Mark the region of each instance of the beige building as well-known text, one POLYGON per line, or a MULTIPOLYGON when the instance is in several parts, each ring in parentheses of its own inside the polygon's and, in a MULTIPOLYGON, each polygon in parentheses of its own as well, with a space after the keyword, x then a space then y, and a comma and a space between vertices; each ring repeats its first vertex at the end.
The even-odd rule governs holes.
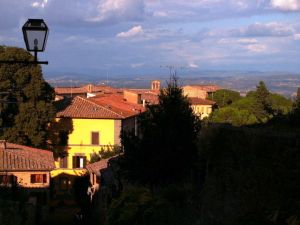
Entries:
POLYGON ((220 89, 221 89, 219 86, 215 85, 187 85, 183 87, 184 95, 185 95, 189 97, 193 97, 197 98, 206 99, 210 94, 215 92, 220 89))
POLYGON ((202 119, 209 116, 211 113, 213 109, 215 102, 209 100, 198 98, 189 98, 190 103, 191 101, 191 106, 195 114, 197 115, 202 119))
POLYGON ((29 197, 33 202, 44 203, 47 201, 49 192, 50 184, 50 171, 55 168, 53 153, 49 151, 39 149, 21 145, 6 142, 3 139, 0 143, 0 186, 9 188, 15 186, 17 186, 23 189, 28 191, 29 197))

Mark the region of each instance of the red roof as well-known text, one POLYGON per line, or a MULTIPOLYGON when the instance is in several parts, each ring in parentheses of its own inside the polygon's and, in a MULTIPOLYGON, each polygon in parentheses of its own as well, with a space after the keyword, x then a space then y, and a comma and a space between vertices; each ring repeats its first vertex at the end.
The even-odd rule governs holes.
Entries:
POLYGON ((109 108, 112 111, 116 113, 124 118, 133 116, 138 114, 144 111, 145 110, 143 106, 139 104, 130 103, 123 99, 123 95, 121 94, 109 94, 111 95, 106 95, 96 96, 88 99, 91 101, 103 107, 109 108))
POLYGON ((216 102, 200 98, 194 97, 190 97, 188 98, 192 105, 214 105, 215 103, 216 102))
POLYGON ((102 95, 87 99, 78 96, 72 99, 66 99, 61 101, 57 103, 57 107, 58 111, 56 116, 59 117, 82 118, 101 119, 121 119, 139 114, 140 112, 144 110, 143 107, 137 104, 129 103, 124 100, 121 94, 111 94, 109 95, 102 95))
POLYGON ((49 171, 55 168, 53 153, 49 151, 39 149, 21 145, 6 142, 6 148, 0 146, 0 171, 41 171, 41 170, 45 171, 49 171))
POLYGON ((103 169, 104 169, 108 167, 108 162, 112 157, 111 158, 103 159, 94 163, 88 164, 87 163, 86 168, 90 173, 94 173, 99 176, 100 174, 100 170, 103 169))

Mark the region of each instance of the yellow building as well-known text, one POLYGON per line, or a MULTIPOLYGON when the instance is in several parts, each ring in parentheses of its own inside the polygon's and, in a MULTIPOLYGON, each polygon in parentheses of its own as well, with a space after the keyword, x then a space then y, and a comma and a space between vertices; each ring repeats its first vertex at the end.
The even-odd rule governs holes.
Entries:
POLYGON ((199 116, 202 119, 209 116, 211 113, 213 109, 213 104, 214 106, 215 102, 208 100, 199 98, 191 97, 192 98, 188 98, 191 104, 191 106, 195 114, 199 116))
POLYGON ((136 124, 135 116, 144 110, 144 109, 141 105, 129 103, 124 100, 122 94, 112 93, 101 95, 87 99, 78 96, 72 99, 65 99, 58 103, 57 122, 63 124, 68 127, 68 131, 64 130, 61 130, 59 135, 64 143, 67 147, 67 156, 63 158, 59 158, 56 162, 56 169, 51 172, 51 177, 57 177, 59 174, 59 178, 56 182, 61 190, 68 190, 72 184, 72 177, 82 175, 86 173, 86 166, 89 162, 93 153, 98 153, 101 149, 105 149, 112 146, 120 146, 121 144, 120 139, 121 129, 134 131, 136 124))

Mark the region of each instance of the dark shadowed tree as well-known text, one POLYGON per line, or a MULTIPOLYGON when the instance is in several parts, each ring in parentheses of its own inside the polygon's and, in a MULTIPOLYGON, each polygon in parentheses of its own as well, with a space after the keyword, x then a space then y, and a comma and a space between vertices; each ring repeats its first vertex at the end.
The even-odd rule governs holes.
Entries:
MULTIPOLYGON (((52 103, 55 95, 52 87, 43 79, 41 67, 39 65, 17 64, 0 64, 0 91, 1 95, 0 110, 0 138, 13 142, 38 147, 46 147, 47 131, 48 123, 55 117, 55 110, 52 103)), ((33 60, 33 56, 23 49, 12 47, 0 47, 0 60, 33 60)))
POLYGON ((159 104, 148 106, 146 112, 141 115, 139 119, 139 126, 140 130, 138 138, 131 134, 125 134, 122 138, 125 150, 125 159, 129 174, 133 179, 142 183, 154 185, 161 185, 167 183, 174 183, 189 179, 191 176, 191 172, 195 166, 197 159, 197 152, 196 141, 197 135, 200 130, 200 123, 198 117, 194 115, 187 98, 183 94, 183 90, 178 86, 176 78, 172 78, 165 89, 162 89, 159 96, 159 104))
POLYGON ((295 107, 299 109, 300 109, 300 86, 297 90, 297 96, 295 102, 295 107))

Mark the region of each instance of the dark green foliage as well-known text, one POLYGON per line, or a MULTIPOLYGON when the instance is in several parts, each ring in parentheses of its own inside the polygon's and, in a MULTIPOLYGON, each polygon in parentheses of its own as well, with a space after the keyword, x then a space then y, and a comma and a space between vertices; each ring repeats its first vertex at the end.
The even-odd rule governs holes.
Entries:
POLYGON ((252 114, 247 110, 243 109, 239 109, 231 107, 225 107, 220 109, 219 109, 213 114, 212 119, 214 122, 219 123, 227 123, 231 124, 235 126, 250 125, 258 122, 255 116, 252 114))
POLYGON ((55 120, 49 123, 48 132, 48 148, 54 152, 54 157, 64 157, 67 155, 68 141, 68 135, 73 132, 73 123, 71 118, 60 118, 59 120, 55 120))
POLYGON ((260 122, 265 122, 265 118, 268 118, 271 113, 272 115, 273 111, 271 105, 270 97, 270 93, 266 87, 264 82, 262 81, 260 81, 258 86, 256 87, 256 91, 254 96, 256 101, 255 115, 260 122))
POLYGON ((295 126, 299 128, 300 126, 300 88, 298 88, 297 92, 297 96, 293 105, 293 109, 290 115, 290 116, 289 120, 290 118, 291 125, 295 127, 295 126))
POLYGON ((201 224, 226 224, 230 225, 249 224, 293 224, 286 222, 290 219, 300 217, 300 181, 296 178, 300 176, 300 164, 298 163, 300 159, 299 133, 269 130, 262 127, 258 128, 236 128, 228 126, 219 126, 215 127, 211 127, 201 132, 201 155, 206 157, 207 163, 206 179, 202 193, 202 198, 201 203, 202 207, 201 216, 201 224))
POLYGON ((297 90, 297 96, 295 102, 295 107, 299 109, 300 109, 300 86, 297 90))
POLYGON ((241 97, 239 92, 234 91, 225 89, 220 89, 222 90, 217 90, 216 92, 209 96, 209 99, 216 102, 216 103, 218 107, 222 107, 230 105, 234 102, 240 99, 241 97))
POLYGON ((125 152, 125 159, 129 175, 135 180, 142 183, 146 183, 154 185, 160 185, 166 183, 178 182, 190 178, 192 169, 193 169, 197 160, 196 138, 200 128, 199 118, 194 115, 187 98, 183 95, 183 91, 177 84, 177 79, 172 79, 168 84, 167 88, 162 90, 159 96, 159 104, 148 106, 146 112, 141 115, 139 119, 140 136, 137 137, 132 134, 124 134, 122 138, 125 152))
POLYGON ((285 97, 275 93, 273 93, 269 95, 269 98, 271 106, 273 113, 273 115, 287 115, 290 111, 291 113, 292 107, 292 101, 286 98, 285 97))
MULTIPOLYGON (((0 64, 0 90, 1 96, 0 111, 1 115, 0 122, 0 138, 12 142, 39 147, 45 147, 47 138, 47 128, 48 124, 55 116, 55 111, 53 106, 54 92, 53 88, 43 79, 42 74, 41 67, 36 65, 14 64, 0 64)), ((11 47, 2 47, 0 53, 0 60, 33 60, 33 56, 23 49, 11 47)))
POLYGON ((115 156, 120 155, 122 152, 122 148, 120 146, 114 145, 107 145, 109 146, 102 147, 98 153, 95 152, 92 154, 91 155, 90 163, 93 163, 101 160, 102 159, 106 159, 115 156))
POLYGON ((271 119, 278 116, 286 115, 291 112, 292 108, 292 102, 284 97, 278 94, 274 94, 269 92, 266 87, 262 80, 257 87, 256 91, 252 91, 248 92, 246 97, 240 98, 232 103, 230 106, 226 106, 222 108, 216 110, 211 114, 210 119, 211 122, 222 123, 229 123, 235 126, 250 125, 260 123, 265 123, 271 119))
POLYGON ((176 225, 182 225, 197 224, 197 217, 198 213, 194 204, 198 198, 192 193, 197 193, 193 188, 189 187, 168 186, 159 191, 158 193, 154 194, 148 189, 138 187, 132 188, 124 192, 119 198, 114 200, 109 208, 108 217, 108 225, 163 225, 169 224, 176 225))

